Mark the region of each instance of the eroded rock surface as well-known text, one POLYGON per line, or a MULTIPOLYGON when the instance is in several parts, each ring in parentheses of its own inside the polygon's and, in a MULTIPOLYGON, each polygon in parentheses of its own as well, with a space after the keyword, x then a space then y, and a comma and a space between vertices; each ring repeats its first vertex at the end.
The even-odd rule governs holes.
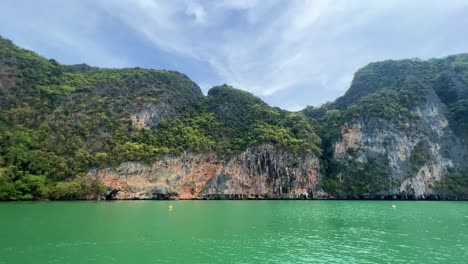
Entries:
MULTIPOLYGON (((442 179, 451 172, 462 169, 465 165, 464 157, 466 150, 448 125, 447 115, 444 105, 431 93, 423 104, 415 107, 410 113, 411 119, 404 123, 398 123, 375 117, 356 119, 353 123, 345 124, 342 128, 342 139, 335 144, 334 158, 345 165, 349 159, 354 159, 361 163, 365 162, 370 158, 376 158, 381 163, 388 163, 388 170, 391 176, 400 183, 400 187, 386 191, 385 195, 410 196, 416 198, 423 199, 434 194, 434 183, 442 179), (426 158, 421 161, 414 158, 416 154, 426 158), (351 148, 354 152, 351 156, 349 152, 351 148)), ((342 175, 346 177, 346 168, 342 175)))
POLYGON ((186 153, 179 157, 167 157, 150 165, 144 165, 138 162, 127 162, 122 164, 114 170, 109 169, 95 172, 94 176, 111 189, 118 190, 115 194, 114 199, 198 199, 209 198, 218 199, 281 198, 289 199, 312 198, 322 194, 316 189, 319 178, 319 159, 311 154, 299 155, 293 154, 269 144, 249 148, 245 151, 227 160, 220 160, 213 154, 196 154, 186 153))

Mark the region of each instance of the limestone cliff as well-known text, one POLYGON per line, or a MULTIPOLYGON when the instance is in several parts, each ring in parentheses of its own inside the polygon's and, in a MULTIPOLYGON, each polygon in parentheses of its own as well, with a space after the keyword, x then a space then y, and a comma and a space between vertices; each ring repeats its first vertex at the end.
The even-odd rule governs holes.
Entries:
POLYGON ((85 64, 65 65, 16 46, 10 41, 0 37, 0 200, 75 199, 94 199, 105 196, 111 199, 376 199, 388 198, 417 199, 468 199, 468 53, 424 61, 416 59, 371 63, 356 72, 349 90, 334 102, 293 112, 270 106, 255 95, 227 85, 214 86, 205 96, 198 86, 185 75, 175 71, 136 68, 112 69, 92 67, 85 64))
MULTIPOLYGON (((330 150, 328 156, 324 157, 327 165, 324 180, 326 190, 333 196, 339 198, 391 198, 414 199, 440 199, 458 193, 450 197, 463 197, 467 187, 455 191, 453 182, 463 182, 466 178, 467 164, 466 123, 467 117, 460 114, 454 116, 454 109, 462 109, 454 106, 467 99, 468 80, 462 70, 454 71, 454 67, 443 60, 424 61, 412 60, 404 61, 390 61, 370 64, 358 72, 349 91, 326 109, 311 109, 309 115, 320 118, 325 124, 322 134, 325 144, 322 148, 330 150), (331 133, 326 130, 336 131, 331 133)), ((450 58, 449 63, 457 60, 450 58)))
MULTIPOLYGON (((391 176, 397 181, 398 185, 381 193, 381 195, 388 196, 423 198, 434 196, 434 183, 441 180, 451 172, 463 169, 465 160, 466 150, 450 128, 446 116, 446 109, 435 96, 429 96, 424 104, 416 106, 409 114, 413 116, 410 122, 408 119, 405 123, 397 124, 384 119, 375 117, 355 119, 342 126, 342 139, 336 142, 334 146, 334 157, 338 162, 346 164, 348 159, 352 159, 364 164, 370 158, 374 158, 387 165, 391 176), (415 156, 424 157, 420 160, 415 160, 415 156)), ((348 173, 345 168, 342 174, 348 173)))
MULTIPOLYGON (((319 123, 323 154, 319 154, 310 150, 299 154, 279 144, 277 132, 282 130, 278 127, 259 125, 257 113, 275 113, 262 102, 246 94, 240 94, 235 90, 218 87, 209 92, 207 108, 225 124, 234 124, 223 133, 242 134, 254 128, 250 137, 258 137, 257 126, 264 134, 259 137, 274 141, 240 148, 238 154, 229 154, 220 159, 214 151, 197 154, 187 151, 181 155, 167 156, 149 165, 143 165, 139 162, 124 162, 115 169, 97 171, 93 175, 113 191, 108 198, 125 199, 280 199, 440 199, 450 197, 456 199, 464 197, 464 189, 450 190, 454 185, 443 185, 455 175, 460 175, 464 179, 468 151, 463 126, 466 118, 453 115, 455 105, 467 97, 468 80, 445 64, 424 61, 404 60, 371 64, 358 72, 349 91, 334 103, 304 113, 310 117, 310 124, 319 123), (455 90, 447 95, 451 81, 455 90)), ((288 116, 288 126, 305 122, 298 116, 288 116)))
POLYGON ((239 154, 226 159, 219 159, 214 153, 194 154, 187 152, 180 156, 169 156, 149 165, 145 165, 139 162, 126 162, 114 169, 109 169, 91 172, 91 177, 95 177, 111 189, 107 198, 118 199, 270 199, 309 199, 320 195, 316 186, 320 178, 319 171, 319 159, 312 154, 296 155, 269 144, 263 144, 258 146, 251 147, 239 154))

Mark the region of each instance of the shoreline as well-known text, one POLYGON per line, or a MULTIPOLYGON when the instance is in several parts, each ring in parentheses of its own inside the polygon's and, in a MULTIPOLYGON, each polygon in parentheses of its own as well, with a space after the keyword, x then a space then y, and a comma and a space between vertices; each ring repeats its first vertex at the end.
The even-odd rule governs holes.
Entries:
POLYGON ((26 202, 103 202, 126 201, 130 202, 133 201, 195 201, 305 201, 303 202, 310 201, 438 201, 442 202, 447 201, 454 201, 467 202, 468 199, 279 199, 256 199, 252 198, 238 199, 216 199, 201 198, 197 199, 75 199, 51 200, 47 199, 33 200, 8 200, 0 201, 0 203, 26 202))

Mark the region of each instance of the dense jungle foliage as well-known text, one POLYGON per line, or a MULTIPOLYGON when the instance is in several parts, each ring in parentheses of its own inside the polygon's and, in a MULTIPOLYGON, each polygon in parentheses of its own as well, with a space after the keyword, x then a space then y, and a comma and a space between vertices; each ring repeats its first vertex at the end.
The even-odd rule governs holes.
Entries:
POLYGON ((218 153, 220 157, 240 152, 250 146, 263 143, 273 143, 299 154, 309 152, 320 154, 320 140, 310 122, 302 113, 293 113, 270 107, 258 98, 250 94, 225 85, 212 88, 206 98, 201 92, 200 88, 183 74, 171 71, 134 68, 122 69, 101 69, 84 65, 62 65, 53 60, 48 60, 30 51, 19 48, 8 40, 0 38, 0 200, 48 199, 73 199, 99 196, 104 190, 104 186, 86 176, 88 171, 95 168, 113 167, 125 161, 137 161, 150 162, 168 154, 180 154, 185 151, 197 152, 210 151, 218 153), (131 116, 153 105, 164 110, 158 122, 149 126, 139 126, 132 121, 131 116))
MULTIPOLYGON (((384 119, 400 129, 415 130, 419 129, 415 122, 414 110, 422 103, 428 100, 440 100, 446 107, 449 125, 461 140, 460 144, 467 146, 468 139, 468 54, 461 54, 447 57, 442 59, 434 59, 423 61, 416 59, 411 59, 395 61, 391 60, 380 62, 372 63, 356 72, 350 88, 345 94, 334 102, 330 102, 318 107, 308 107, 303 110, 304 115, 319 121, 318 133, 322 141, 322 173, 324 177, 322 181, 322 186, 324 190, 337 196, 350 196, 355 197, 365 185, 367 195, 377 194, 385 186, 393 186, 394 182, 369 180, 368 176, 379 170, 380 175, 388 174, 381 162, 367 162, 357 167, 354 160, 350 162, 339 162, 333 158, 334 145, 340 138, 342 124, 358 121, 366 123, 373 119, 384 119), (358 177, 355 169, 361 170, 358 177)), ((437 183, 440 193, 450 193, 450 189, 460 197, 468 197, 468 174, 465 170, 437 183)), ((422 165, 429 159, 428 152, 429 148, 425 140, 421 140, 414 148, 410 160, 411 168, 409 177, 414 176, 422 165)))
MULTIPOLYGON (((223 160, 250 147, 264 143, 272 143, 297 155, 312 153, 321 158, 322 189, 336 196, 360 198, 377 196, 385 190, 397 186, 398 182, 391 179, 387 164, 379 158, 369 158, 365 162, 349 161, 338 161, 333 157, 335 144, 341 137, 341 126, 354 120, 366 122, 371 119, 386 120, 401 129, 415 129, 413 111, 422 101, 439 100, 445 105, 450 126, 465 145, 468 139, 468 54, 424 61, 415 59, 372 63, 357 72, 349 90, 343 97, 319 107, 308 107, 300 112, 290 112, 269 106, 256 96, 226 85, 213 87, 205 97, 198 86, 183 74, 172 71, 135 68, 117 69, 104 69, 82 65, 63 65, 16 46, 8 40, 0 38, 0 200, 61 199, 77 199, 99 197, 106 188, 87 174, 90 170, 114 167, 125 161, 138 161, 149 163, 168 155, 179 155, 185 152, 214 152, 223 160), (158 113, 147 113, 147 109, 157 109, 158 113)), ((454 194, 468 196, 468 176, 466 172, 457 172, 436 185, 438 192, 447 196, 454 194)), ((411 159, 413 173, 428 160, 426 143, 422 141, 416 147, 411 159)), ((349 151, 359 153, 358 149, 349 151)))

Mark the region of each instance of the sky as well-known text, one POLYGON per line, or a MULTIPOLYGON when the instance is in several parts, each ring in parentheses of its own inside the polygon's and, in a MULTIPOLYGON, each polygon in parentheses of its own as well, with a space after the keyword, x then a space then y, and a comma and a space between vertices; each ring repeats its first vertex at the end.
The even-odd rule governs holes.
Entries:
POLYGON ((93 66, 106 67, 137 67, 175 70, 185 73, 200 86, 205 94, 211 87, 225 83, 257 95, 271 105, 294 111, 309 105, 317 106, 340 96, 349 88, 354 72, 370 62, 388 59, 418 58, 425 59, 468 52, 468 0, 447 0, 441 1, 421 0, 356 0, 336 1, 318 0, 225 0, 66 0, 2 0, 0 4, 0 35, 10 39, 18 45, 65 64, 86 63, 93 66))

